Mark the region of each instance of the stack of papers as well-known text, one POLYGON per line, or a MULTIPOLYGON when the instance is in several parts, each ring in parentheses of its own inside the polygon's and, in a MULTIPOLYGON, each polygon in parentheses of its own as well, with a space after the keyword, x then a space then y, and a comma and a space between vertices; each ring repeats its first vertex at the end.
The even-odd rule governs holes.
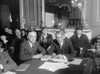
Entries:
POLYGON ((71 62, 69 62, 69 64, 80 65, 80 64, 82 61, 82 59, 74 58, 75 59, 71 62))
POLYGON ((46 62, 40 66, 39 69, 46 69, 46 70, 54 72, 58 70, 59 69, 69 68, 68 67, 68 65, 63 63, 54 63, 50 62, 46 62))
POLYGON ((41 57, 42 62, 43 61, 47 61, 51 59, 51 55, 45 55, 41 57))
POLYGON ((14 72, 8 71, 4 73, 1 74, 17 74, 14 72))
POLYGON ((29 64, 22 64, 16 68, 15 71, 26 71, 26 69, 31 65, 29 64))

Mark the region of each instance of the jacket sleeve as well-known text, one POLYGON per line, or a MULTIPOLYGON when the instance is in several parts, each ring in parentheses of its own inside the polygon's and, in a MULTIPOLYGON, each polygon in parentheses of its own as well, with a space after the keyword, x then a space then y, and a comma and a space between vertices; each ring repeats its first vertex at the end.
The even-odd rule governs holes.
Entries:
POLYGON ((7 71, 15 69, 17 66, 17 65, 12 59, 7 52, 5 52, 6 58, 7 56, 7 60, 6 64, 3 65, 4 69, 4 72, 7 71))
POLYGON ((33 55, 27 53, 27 49, 28 50, 24 44, 21 44, 20 49, 20 60, 23 61, 31 60, 33 56, 33 55))
POLYGON ((60 50, 58 41, 55 39, 52 44, 50 50, 48 52, 49 54, 53 54, 54 53, 58 55, 59 54, 61 54, 61 50, 60 50))
POLYGON ((48 34, 47 38, 48 40, 49 45, 51 45, 53 43, 53 39, 52 35, 48 34))
POLYGON ((70 53, 66 54, 66 56, 70 61, 70 59, 75 57, 76 55, 76 53, 70 40, 68 40, 67 44, 68 42, 68 48, 69 52, 70 53))
POLYGON ((37 48, 40 52, 40 53, 44 55, 45 53, 46 55, 46 53, 45 49, 41 46, 40 45, 37 41, 37 48))
POLYGON ((85 44, 83 48, 83 49, 87 50, 87 49, 91 48, 91 46, 88 38, 85 34, 84 40, 85 38, 85 44))
POLYGON ((55 51, 55 47, 54 44, 55 43, 51 44, 51 46, 49 50, 46 52, 50 55, 51 55, 56 52, 53 51, 55 51))

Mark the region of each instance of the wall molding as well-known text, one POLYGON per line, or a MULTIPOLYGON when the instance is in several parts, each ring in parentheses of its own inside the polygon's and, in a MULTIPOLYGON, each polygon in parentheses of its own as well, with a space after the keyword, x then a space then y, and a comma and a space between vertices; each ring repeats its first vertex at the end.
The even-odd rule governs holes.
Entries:
POLYGON ((96 9, 97 12, 96 21, 100 22, 100 0, 97 0, 97 11, 96 9))
POLYGON ((64 6, 68 7, 69 11, 71 11, 71 9, 69 5, 67 4, 62 4, 58 7, 62 8, 64 6))
POLYGON ((19 4, 20 14, 20 28, 23 29, 24 29, 24 27, 25 21, 23 11, 24 13, 23 6, 23 0, 19 0, 19 4))

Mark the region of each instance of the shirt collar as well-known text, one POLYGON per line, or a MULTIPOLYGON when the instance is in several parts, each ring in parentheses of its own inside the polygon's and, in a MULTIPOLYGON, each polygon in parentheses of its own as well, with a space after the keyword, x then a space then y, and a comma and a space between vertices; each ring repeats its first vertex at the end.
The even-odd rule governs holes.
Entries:
POLYGON ((30 47, 32 47, 32 43, 29 41, 28 40, 30 47))

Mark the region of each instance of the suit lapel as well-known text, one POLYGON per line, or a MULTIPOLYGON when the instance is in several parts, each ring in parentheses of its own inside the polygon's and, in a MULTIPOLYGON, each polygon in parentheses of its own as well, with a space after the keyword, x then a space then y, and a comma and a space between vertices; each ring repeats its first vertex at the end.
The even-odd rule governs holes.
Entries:
POLYGON ((34 47, 32 47, 32 53, 36 53, 37 48, 36 41, 34 44, 34 47))
POLYGON ((33 49, 30 45, 28 41, 27 40, 27 45, 26 45, 28 49, 28 52, 31 53, 32 53, 33 49))
POLYGON ((63 50, 65 46, 65 40, 63 40, 63 45, 62 43, 61 49, 63 50))
POLYGON ((65 38, 62 46, 62 50, 61 48, 63 54, 63 52, 66 52, 64 51, 68 48, 66 48, 67 44, 66 45, 66 41, 65 38))

